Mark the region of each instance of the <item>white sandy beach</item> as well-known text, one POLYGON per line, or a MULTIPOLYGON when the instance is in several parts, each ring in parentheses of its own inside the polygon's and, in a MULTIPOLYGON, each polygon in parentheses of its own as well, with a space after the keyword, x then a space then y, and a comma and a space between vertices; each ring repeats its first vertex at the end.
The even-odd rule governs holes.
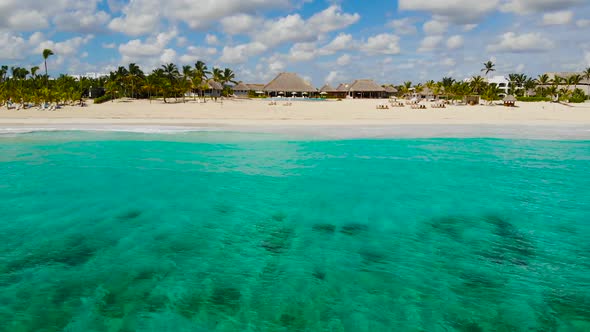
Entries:
POLYGON ((353 100, 312 102, 293 100, 291 106, 284 106, 284 102, 279 101, 276 106, 270 106, 268 100, 236 100, 226 99, 222 102, 199 103, 192 101, 165 104, 161 101, 150 102, 145 100, 108 102, 100 105, 91 104, 85 108, 69 106, 55 111, 44 111, 35 109, 17 110, 0 109, 0 128, 38 127, 67 128, 79 128, 83 126, 95 128, 114 126, 168 126, 253 129, 273 132, 285 127, 296 128, 304 132, 310 128, 347 128, 362 131, 359 136, 380 136, 368 133, 363 128, 378 127, 383 128, 390 127, 408 131, 413 126, 471 127, 475 135, 479 128, 489 127, 504 128, 562 128, 562 132, 567 133, 570 128, 582 129, 577 135, 585 136, 590 126, 590 103, 569 106, 552 103, 518 103, 516 108, 509 108, 501 106, 449 106, 444 109, 429 108, 425 110, 415 110, 408 106, 383 110, 376 109, 377 104, 387 102, 383 100, 353 100))

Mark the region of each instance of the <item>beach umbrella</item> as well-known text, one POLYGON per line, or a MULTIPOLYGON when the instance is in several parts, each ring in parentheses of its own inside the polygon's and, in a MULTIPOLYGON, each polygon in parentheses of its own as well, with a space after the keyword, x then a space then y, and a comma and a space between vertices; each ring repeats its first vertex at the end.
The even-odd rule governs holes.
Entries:
POLYGON ((303 92, 302 95, 308 95, 308 93, 307 92, 303 92))
POLYGON ((280 95, 284 95, 285 93, 281 91, 282 92, 277 93, 280 95))
POLYGON ((327 92, 323 91, 325 92, 321 92, 320 95, 327 95, 327 92))
POLYGON ((262 94, 265 92, 261 91, 256 91, 256 94, 262 94))

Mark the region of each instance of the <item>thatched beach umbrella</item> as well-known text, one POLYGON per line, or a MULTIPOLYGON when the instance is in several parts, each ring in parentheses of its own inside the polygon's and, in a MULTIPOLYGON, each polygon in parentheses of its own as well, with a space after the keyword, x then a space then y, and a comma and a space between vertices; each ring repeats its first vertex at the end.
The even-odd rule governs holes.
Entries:
POLYGON ((510 107, 514 107, 517 100, 513 95, 508 95, 503 99, 504 105, 505 106, 510 107))

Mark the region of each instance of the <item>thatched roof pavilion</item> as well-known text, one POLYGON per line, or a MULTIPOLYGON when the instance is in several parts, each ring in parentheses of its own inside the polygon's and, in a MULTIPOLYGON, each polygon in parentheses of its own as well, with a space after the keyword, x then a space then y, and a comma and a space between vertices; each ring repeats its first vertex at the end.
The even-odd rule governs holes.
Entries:
POLYGON ((385 91, 385 93, 388 97, 392 97, 396 95, 397 95, 398 91, 396 88, 390 85, 388 85, 384 87, 385 91))
POLYGON ((376 83, 373 80, 363 79, 361 80, 357 80, 352 83, 349 89, 349 93, 355 98, 380 98, 384 97, 385 93, 385 89, 381 86, 376 83))
POLYGON ((265 84, 247 84, 247 87, 248 85, 250 91, 263 91, 265 84))
POLYGON ((345 83, 341 83, 336 89, 336 91, 340 92, 344 92, 348 93, 348 92, 350 88, 350 84, 345 83))
POLYGON ((305 94, 316 93, 318 89, 316 89, 308 83, 304 81, 301 77, 294 73, 280 73, 279 75, 264 87, 263 91, 271 94, 275 94, 283 92, 286 93, 298 93, 305 94))
POLYGON ((250 91, 250 87, 246 84, 242 82, 237 83, 232 89, 235 91, 250 91))
POLYGON ((325 84, 320 90, 320 92, 324 92, 329 93, 337 92, 338 91, 329 84, 325 84))

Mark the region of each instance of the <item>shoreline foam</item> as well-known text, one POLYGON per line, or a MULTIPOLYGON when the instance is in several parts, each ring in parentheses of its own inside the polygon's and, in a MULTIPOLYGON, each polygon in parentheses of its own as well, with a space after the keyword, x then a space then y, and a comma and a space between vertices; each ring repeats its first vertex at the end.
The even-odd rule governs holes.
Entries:
POLYGON ((159 125, 84 125, 68 124, 70 125, 26 126, 0 127, 0 137, 4 135, 14 135, 41 132, 115 132, 145 134, 176 134, 206 132, 221 132, 286 135, 294 139, 302 138, 321 139, 384 139, 407 138, 486 138, 519 139, 568 140, 590 140, 590 126, 574 126, 570 125, 548 126, 516 125, 454 125, 432 124, 406 125, 302 125, 298 126, 294 125, 256 126, 232 125, 173 126, 159 125))

